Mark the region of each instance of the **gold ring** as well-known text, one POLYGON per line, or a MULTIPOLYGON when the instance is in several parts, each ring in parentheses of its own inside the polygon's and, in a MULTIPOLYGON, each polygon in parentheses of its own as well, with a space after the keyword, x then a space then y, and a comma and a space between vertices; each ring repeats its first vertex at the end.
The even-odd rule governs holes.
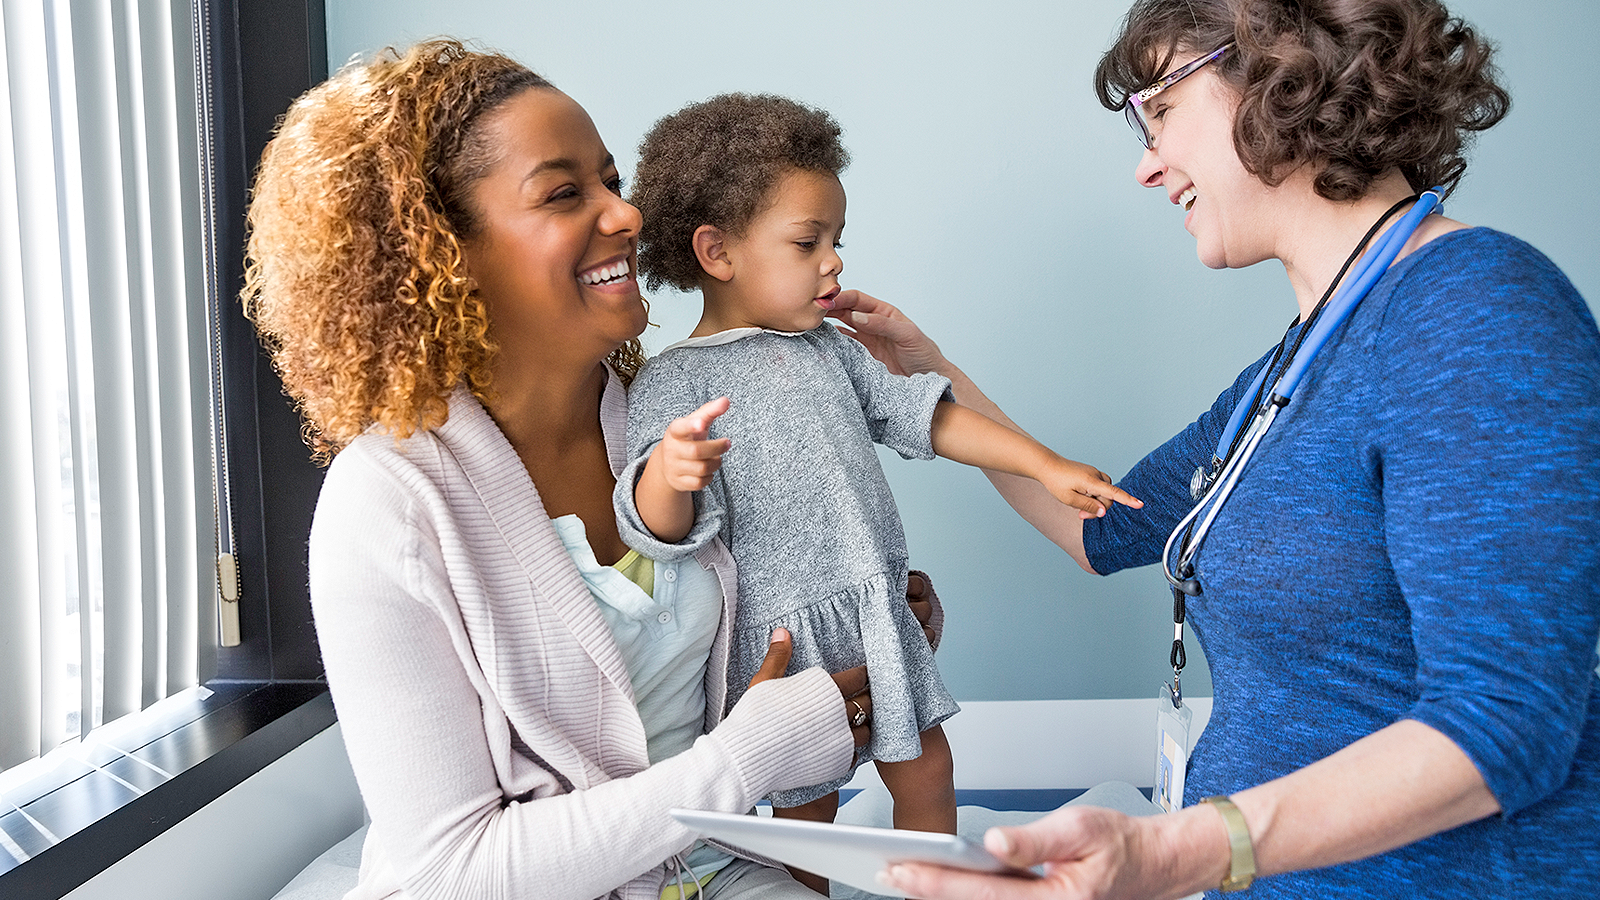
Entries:
POLYGON ((854 727, 859 727, 865 724, 868 719, 868 715, 864 708, 859 702, 854 699, 849 699, 847 702, 856 709, 855 715, 851 717, 850 724, 854 727))

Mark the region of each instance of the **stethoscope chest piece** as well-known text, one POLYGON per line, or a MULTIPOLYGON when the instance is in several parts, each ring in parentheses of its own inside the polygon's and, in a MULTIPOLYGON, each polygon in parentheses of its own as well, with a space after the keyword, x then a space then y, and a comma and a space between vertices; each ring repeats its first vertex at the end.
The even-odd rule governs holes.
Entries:
POLYGON ((1205 496, 1216 479, 1221 467, 1221 459, 1213 458, 1210 466, 1197 466, 1192 475, 1189 489, 1192 499, 1197 502, 1205 496))

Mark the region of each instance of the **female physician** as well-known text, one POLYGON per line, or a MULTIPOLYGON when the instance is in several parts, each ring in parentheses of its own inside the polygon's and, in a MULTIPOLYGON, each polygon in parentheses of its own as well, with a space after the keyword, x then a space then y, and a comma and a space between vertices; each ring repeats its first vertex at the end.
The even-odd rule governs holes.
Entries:
POLYGON ((317 631, 345 741, 371 820, 355 898, 587 898, 738 897, 815 897, 786 873, 700 844, 665 812, 675 806, 743 812, 768 792, 826 781, 846 769, 870 708, 862 671, 784 675, 788 646, 781 631, 755 686, 723 717, 734 584, 731 559, 720 543, 677 565, 656 564, 627 552, 617 534, 611 495, 625 452, 626 381, 641 361, 637 340, 647 317, 634 275, 640 214, 620 198, 617 167, 581 106, 514 61, 436 40, 347 69, 295 102, 266 151, 254 189, 246 301, 317 449, 332 460, 310 534, 310 581, 317 631))
MULTIPOLYGON (((1434 0, 1140 0, 1095 74, 1102 103, 1125 112, 1145 148, 1135 178, 1179 207, 1206 266, 1243 267, 1274 258, 1284 264, 1299 312, 1282 343, 1246 369, 1194 423, 1139 462, 1119 485, 1147 503, 1086 522, 1017 478, 990 476, 1016 509, 1093 573, 1162 561, 1207 652, 1215 688, 1214 712, 1189 761, 1185 809, 1139 820, 1104 810, 1067 808, 1027 827, 991 831, 987 846, 1016 865, 1049 864, 1035 883, 904 864, 886 873, 893 886, 915 897, 1174 897, 1217 888, 1273 897, 1588 897, 1600 871, 1600 697, 1595 678, 1600 586, 1600 335, 1584 301, 1552 262, 1519 239, 1426 213, 1461 180, 1464 134, 1498 122, 1510 100, 1493 79, 1489 46, 1434 0)), ((891 366, 950 375, 958 399, 998 418, 995 406, 892 306, 852 294, 841 317, 891 366)))

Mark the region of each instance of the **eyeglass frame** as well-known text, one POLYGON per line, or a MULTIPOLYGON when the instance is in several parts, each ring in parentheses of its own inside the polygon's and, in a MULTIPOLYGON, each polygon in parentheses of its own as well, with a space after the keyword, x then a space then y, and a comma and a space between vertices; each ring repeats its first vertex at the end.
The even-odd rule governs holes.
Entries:
POLYGON ((1191 62, 1162 78, 1150 86, 1127 97, 1124 106, 1125 117, 1136 136, 1147 150, 1153 150, 1155 141, 1141 110, 1142 106, 1158 94, 1217 59, 1235 45, 1230 41, 1213 51, 1191 62))

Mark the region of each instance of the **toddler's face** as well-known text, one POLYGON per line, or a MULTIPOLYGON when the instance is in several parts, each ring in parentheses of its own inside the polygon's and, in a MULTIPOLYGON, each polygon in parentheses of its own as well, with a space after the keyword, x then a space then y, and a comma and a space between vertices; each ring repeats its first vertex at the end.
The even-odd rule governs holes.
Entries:
POLYGON ((839 291, 838 277, 844 266, 837 249, 845 222, 846 196, 838 179, 830 173, 792 169, 773 188, 769 205, 755 218, 742 236, 728 236, 725 247, 734 272, 728 284, 735 296, 738 317, 746 320, 729 326, 748 325, 788 332, 806 331, 819 326, 839 291))

